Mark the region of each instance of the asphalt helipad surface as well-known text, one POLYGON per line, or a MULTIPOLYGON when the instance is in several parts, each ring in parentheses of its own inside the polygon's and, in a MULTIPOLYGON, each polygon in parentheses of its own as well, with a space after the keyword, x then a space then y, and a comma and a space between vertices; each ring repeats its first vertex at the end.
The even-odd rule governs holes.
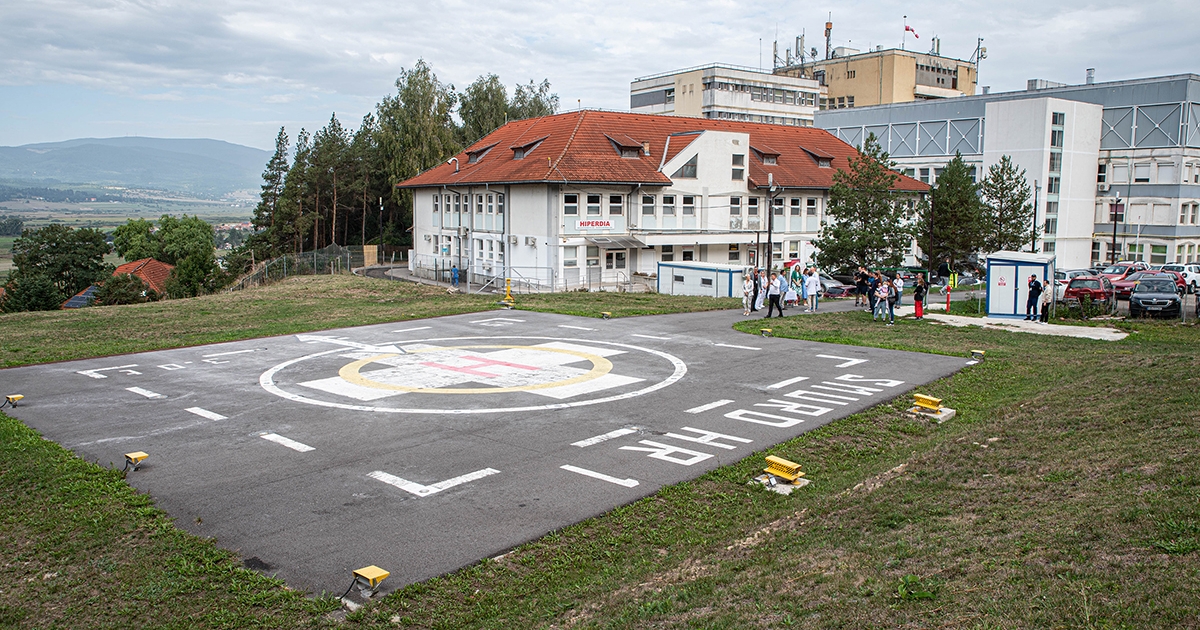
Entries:
POLYGON ((392 571, 384 591, 450 571, 613 508, 896 396, 962 368, 967 359, 750 336, 729 328, 741 315, 736 311, 603 320, 518 311, 500 311, 4 370, 6 387, 27 397, 11 414, 88 460, 121 466, 126 452, 143 451, 151 456, 127 480, 150 495, 184 528, 240 553, 248 564, 304 590, 342 592, 352 569, 373 564, 392 571))

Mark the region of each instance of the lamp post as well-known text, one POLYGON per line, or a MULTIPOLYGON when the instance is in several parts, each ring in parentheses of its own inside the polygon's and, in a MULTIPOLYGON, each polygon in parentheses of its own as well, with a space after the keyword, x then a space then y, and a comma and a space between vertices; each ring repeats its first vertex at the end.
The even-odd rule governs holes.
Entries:
POLYGON ((1037 233, 1038 217, 1039 197, 1040 187, 1037 180, 1034 180, 1034 186, 1035 196, 1033 210, 1033 216, 1031 230, 1031 253, 1036 253, 1036 245, 1037 233))
POLYGON ((769 173, 768 181, 769 185, 768 194, 767 212, 768 234, 766 253, 767 258, 766 269, 768 274, 771 272, 773 263, 773 240, 774 200, 777 188, 773 180, 773 173, 769 173))
POLYGON ((1110 205, 1110 218, 1112 222, 1112 239, 1110 247, 1110 265, 1116 263, 1116 250, 1117 230, 1118 214, 1123 208, 1121 202, 1120 192, 1116 191, 1116 202, 1110 205))

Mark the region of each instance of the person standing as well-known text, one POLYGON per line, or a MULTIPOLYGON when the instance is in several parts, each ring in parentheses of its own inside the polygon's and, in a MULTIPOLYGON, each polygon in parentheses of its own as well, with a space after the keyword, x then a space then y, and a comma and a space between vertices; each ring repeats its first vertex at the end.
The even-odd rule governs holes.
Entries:
POLYGON ((867 305, 868 301, 868 275, 865 267, 860 266, 857 271, 854 278, 856 290, 855 299, 856 299, 855 306, 858 307, 867 305))
POLYGON ((901 306, 904 284, 903 280, 898 271, 892 283, 893 285, 895 306, 897 307, 901 306))
POLYGON ((949 256, 939 265, 937 272, 939 283, 944 287, 948 286, 949 278, 951 273, 949 256))
POLYGON ((880 320, 886 320, 887 306, 891 286, 889 282, 882 278, 881 272, 876 272, 876 281, 875 296, 873 308, 873 321, 880 320))
POLYGON ((459 270, 457 265, 453 265, 451 271, 451 282, 453 287, 457 288, 459 285, 459 270))
POLYGON ((1026 322, 1037 322, 1038 316, 1038 302, 1042 300, 1042 283, 1038 282, 1038 276, 1030 275, 1030 297, 1025 302, 1025 318, 1026 322))
POLYGON ((769 279, 766 271, 759 270, 758 281, 759 290, 756 300, 755 311, 763 309, 767 299, 769 279))
POLYGON ((872 273, 868 272, 866 273, 867 283, 867 299, 868 307, 865 312, 874 313, 877 299, 876 294, 878 287, 878 279, 877 281, 878 272, 872 273))
POLYGON ((821 291, 821 287, 819 273, 815 267, 809 269, 808 274, 805 279, 806 289, 808 294, 809 306, 806 312, 817 312, 819 304, 819 295, 821 291))
POLYGON ((1043 290, 1042 284, 1038 281, 1036 275, 1030 275, 1028 282, 1029 295, 1027 299, 1026 314, 1025 321, 1036 321, 1038 318, 1038 307, 1041 294, 1043 290))
POLYGON ((902 281, 899 280, 898 273, 896 278, 890 280, 885 283, 888 287, 887 303, 888 321, 887 326, 894 326, 895 308, 899 304, 900 296, 900 290, 896 285, 902 286, 902 281))
POLYGON ((781 295, 780 292, 780 283, 777 274, 771 273, 766 292, 768 303, 767 305, 768 313, 764 318, 771 318, 773 309, 777 309, 781 318, 783 314, 780 302, 781 295))
POLYGON ((752 271, 752 279, 753 289, 750 312, 755 312, 759 309, 760 303, 759 298, 761 290, 761 280, 759 271, 757 268, 752 271))
POLYGON ((917 281, 913 291, 913 296, 915 308, 915 319, 919 320, 923 319, 923 306, 927 291, 927 285, 923 275, 918 275, 917 281))
POLYGON ((744 275, 743 290, 743 298, 744 316, 750 315, 753 304, 754 284, 749 274, 744 275))

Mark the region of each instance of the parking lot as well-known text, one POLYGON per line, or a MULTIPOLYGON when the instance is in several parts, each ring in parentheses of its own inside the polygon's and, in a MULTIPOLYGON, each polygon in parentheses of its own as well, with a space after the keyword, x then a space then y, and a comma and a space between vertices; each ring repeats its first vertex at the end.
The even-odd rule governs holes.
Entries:
POLYGON ((5 370, 7 389, 27 396, 11 414, 90 461, 121 467, 124 453, 144 450, 150 457, 127 480, 154 498, 182 527, 241 554, 248 566, 282 578, 297 589, 342 592, 353 568, 374 564, 392 572, 384 591, 451 571, 702 473, 904 393, 962 368, 967 359, 742 335, 730 328, 740 311, 603 320, 517 311, 498 311, 5 370))

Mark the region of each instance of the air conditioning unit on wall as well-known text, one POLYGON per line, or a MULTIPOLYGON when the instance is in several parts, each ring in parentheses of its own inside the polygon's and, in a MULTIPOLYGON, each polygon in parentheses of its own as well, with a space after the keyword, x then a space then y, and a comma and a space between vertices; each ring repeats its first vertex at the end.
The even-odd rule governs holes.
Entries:
POLYGON ((1107 193, 1111 186, 1107 183, 1098 183, 1097 188, 1098 192, 1103 193, 1107 193))
POLYGON ((424 236, 424 240, 428 242, 429 241, 431 241, 431 235, 429 234, 425 234, 424 236))
POLYGON ((518 244, 519 240, 517 236, 513 235, 509 235, 508 240, 509 244, 514 245, 518 244))
POLYGON ((526 236, 525 239, 525 245, 532 246, 536 247, 537 243, 537 237, 526 236))

